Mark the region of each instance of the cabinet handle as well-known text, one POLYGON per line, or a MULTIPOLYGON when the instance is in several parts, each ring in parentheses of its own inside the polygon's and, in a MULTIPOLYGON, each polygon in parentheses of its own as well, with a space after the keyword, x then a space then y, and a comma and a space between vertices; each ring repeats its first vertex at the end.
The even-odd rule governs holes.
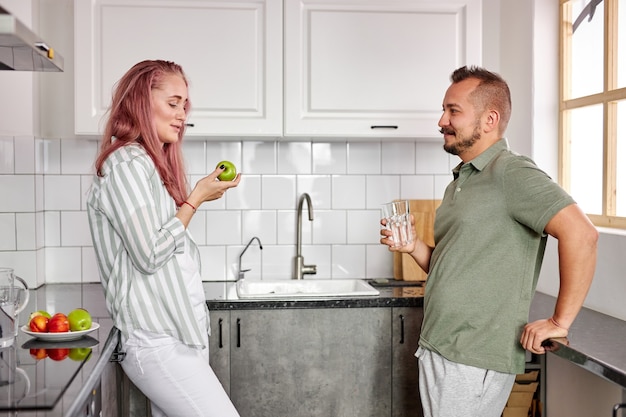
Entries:
POLYGON ((241 347, 241 319, 239 318, 238 317, 236 321, 237 329, 237 346, 238 348, 241 347))
POLYGON ((223 348, 223 340, 222 336, 223 336, 222 330, 223 320, 222 318, 219 318, 218 322, 219 334, 219 347, 220 349, 223 348))
POLYGON ((187 127, 195 127, 195 124, 193 123, 185 123, 184 125, 187 127))
POLYGON ((403 315, 399 315, 400 321, 400 344, 404 344, 405 334, 405 319, 403 315))
POLYGON ((616 404, 613 409, 613 413, 612 415, 613 417, 617 417, 618 414, 618 410, 621 408, 626 408, 626 403, 621 403, 623 404, 616 404))
POLYGON ((371 126, 371 129, 398 129, 398 126, 396 125, 375 125, 371 126))

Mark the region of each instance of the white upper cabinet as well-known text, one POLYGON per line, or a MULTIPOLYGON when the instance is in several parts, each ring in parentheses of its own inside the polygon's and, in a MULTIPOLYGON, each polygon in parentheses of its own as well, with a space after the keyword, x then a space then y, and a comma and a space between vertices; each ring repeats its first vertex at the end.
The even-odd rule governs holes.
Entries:
POLYGON ((75 0, 75 129, 77 134, 97 134, 101 132, 114 84, 133 64, 145 59, 167 59, 181 64, 189 77, 192 112, 188 120, 187 136, 218 137, 222 139, 265 136, 291 139, 322 137, 420 138, 439 137, 437 125, 443 96, 449 84, 449 73, 463 64, 481 64, 481 0, 117 0, 75 0))
POLYGON ((189 80, 192 111, 188 119, 187 136, 282 136, 282 105, 283 101, 282 52, 282 0, 75 0, 75 130, 77 134, 93 135, 101 133, 115 82, 132 66, 145 59, 162 59, 176 62, 182 66, 189 80))
POLYGON ((460 66, 481 63, 481 0, 285 0, 285 136, 394 137, 412 138, 439 137, 437 122, 441 114, 441 104, 452 71, 460 66))

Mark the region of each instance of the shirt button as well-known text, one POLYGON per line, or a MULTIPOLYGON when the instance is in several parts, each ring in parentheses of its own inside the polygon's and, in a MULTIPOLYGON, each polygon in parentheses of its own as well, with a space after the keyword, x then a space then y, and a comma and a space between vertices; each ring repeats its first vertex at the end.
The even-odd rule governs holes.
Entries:
POLYGON ((455 190, 458 192, 462 191, 461 190, 461 188, 459 187, 455 190))

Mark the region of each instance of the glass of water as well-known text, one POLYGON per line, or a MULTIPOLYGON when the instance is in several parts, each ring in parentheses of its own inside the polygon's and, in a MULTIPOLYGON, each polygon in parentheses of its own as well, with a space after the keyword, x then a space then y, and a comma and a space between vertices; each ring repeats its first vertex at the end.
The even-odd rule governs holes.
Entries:
POLYGON ((394 242, 393 247, 401 247, 413 242, 414 237, 413 236, 409 210, 409 200, 400 200, 383 204, 382 209, 382 215, 386 220, 386 228, 392 232, 391 238, 394 242))

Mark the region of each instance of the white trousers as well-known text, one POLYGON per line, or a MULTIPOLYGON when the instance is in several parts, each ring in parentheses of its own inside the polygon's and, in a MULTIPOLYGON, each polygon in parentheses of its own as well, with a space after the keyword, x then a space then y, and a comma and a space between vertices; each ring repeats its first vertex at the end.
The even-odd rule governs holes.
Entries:
POLYGON ((419 371, 419 385, 424 417, 500 417, 506 404, 515 379, 515 375, 465 365, 449 361, 436 353, 420 347, 417 352, 419 371))
POLYGON ((208 348, 201 351, 187 346, 172 337, 170 343, 160 344, 153 346, 140 346, 132 344, 132 335, 125 347, 126 355, 121 365, 127 376, 143 393, 151 401, 153 417, 239 417, 238 413, 209 364, 208 355, 208 348))

